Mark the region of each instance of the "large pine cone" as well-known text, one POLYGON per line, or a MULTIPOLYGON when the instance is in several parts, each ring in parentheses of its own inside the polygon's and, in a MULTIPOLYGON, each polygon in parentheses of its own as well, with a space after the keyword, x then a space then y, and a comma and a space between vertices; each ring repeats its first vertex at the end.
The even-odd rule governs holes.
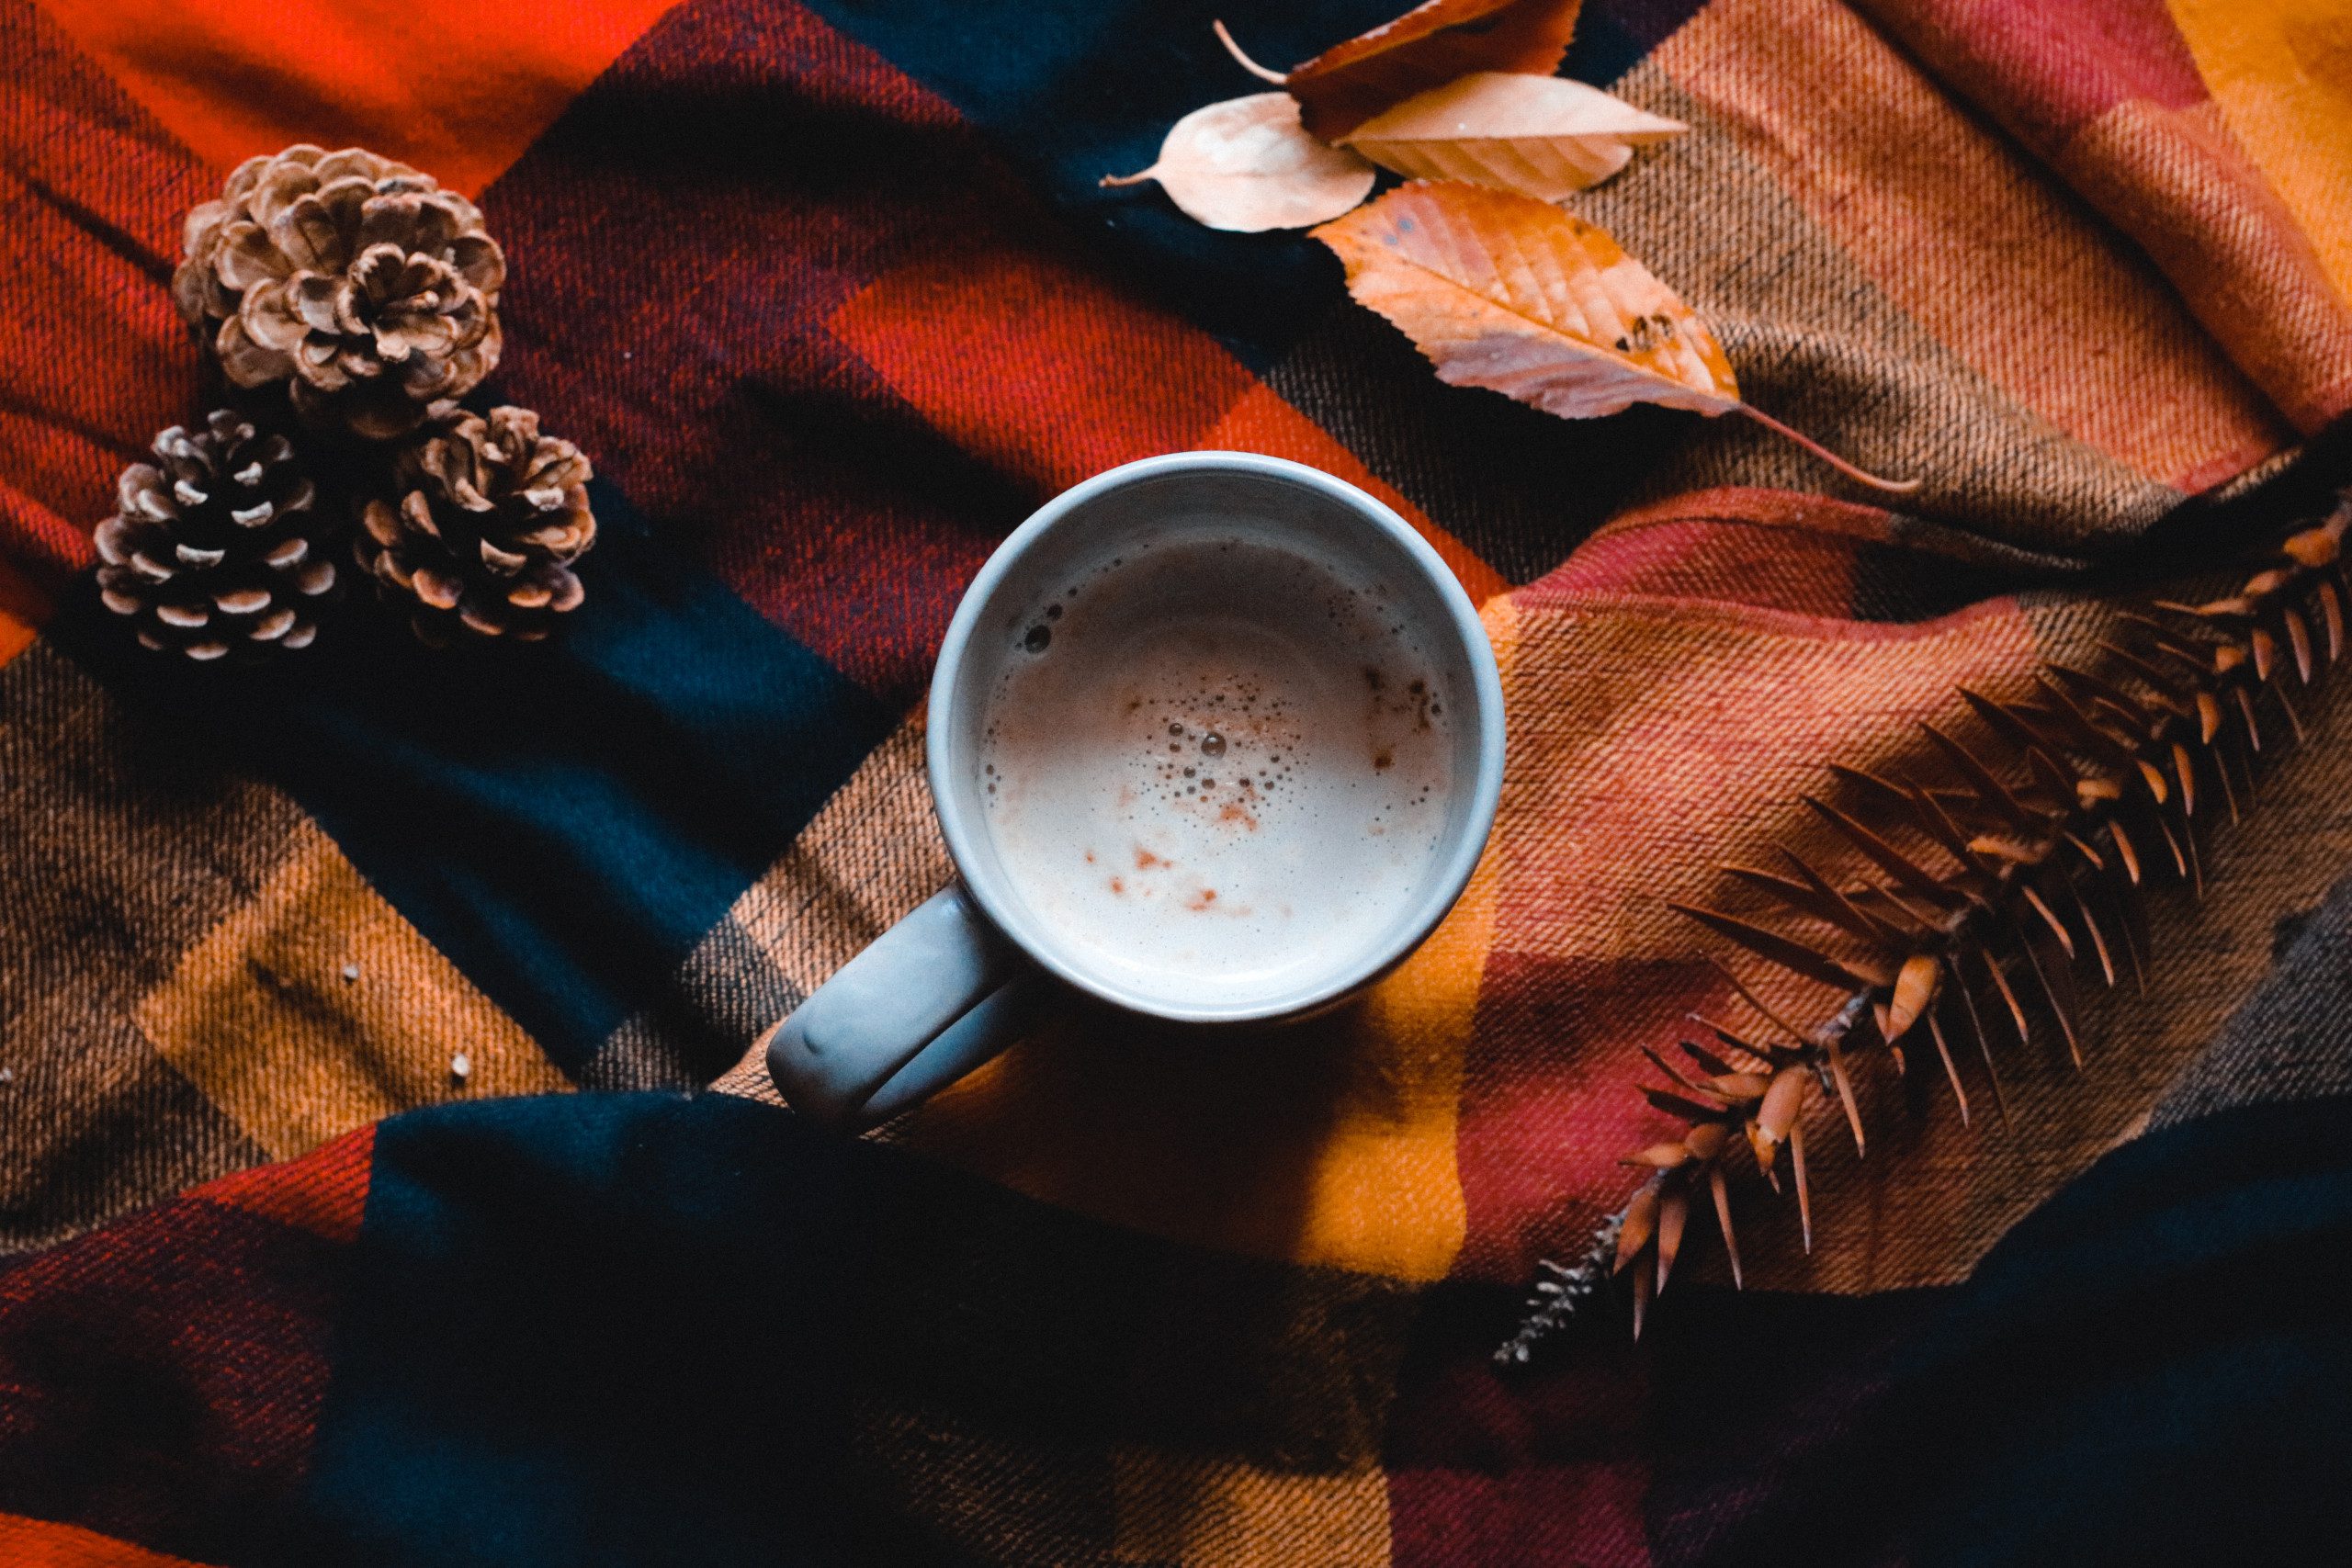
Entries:
POLYGON ((315 491, 283 434, 261 434, 244 417, 226 409, 210 414, 200 431, 167 428, 152 444, 157 463, 131 465, 119 480, 118 513, 100 524, 95 535, 102 601, 115 613, 134 618, 138 640, 152 649, 178 651, 197 660, 307 646, 317 635, 313 612, 336 585, 336 570, 323 544, 324 523, 314 508, 315 491))
POLYGON ((302 145, 246 161, 229 178, 221 199, 199 205, 188 214, 173 296, 183 316, 210 338, 228 380, 243 389, 286 382, 294 407, 309 423, 342 427, 372 440, 401 436, 418 427, 435 400, 460 397, 496 366, 503 340, 495 309, 504 279, 504 259, 473 204, 414 169, 357 148, 334 152, 302 145))
POLYGON ((396 458, 398 500, 368 502, 355 545, 359 561, 391 593, 413 600, 413 626, 423 640, 438 647, 462 633, 537 641, 552 631, 555 618, 580 604, 584 592, 571 565, 595 542, 596 524, 583 488, 592 472, 588 459, 570 442, 541 434, 536 412, 507 405, 484 417, 458 409, 440 412, 396 458))

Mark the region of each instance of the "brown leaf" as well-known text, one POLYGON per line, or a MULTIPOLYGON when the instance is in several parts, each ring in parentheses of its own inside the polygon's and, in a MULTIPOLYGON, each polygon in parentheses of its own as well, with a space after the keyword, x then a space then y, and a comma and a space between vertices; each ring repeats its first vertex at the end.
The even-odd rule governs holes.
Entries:
POLYGON ((1724 1107, 1709 1106, 1666 1090, 1645 1087, 1641 1091, 1645 1099, 1655 1108, 1694 1123, 1708 1122, 1724 1115, 1724 1107))
POLYGON ((2030 933, 2020 929, 2018 933, 2018 944, 2050 1010, 2060 1024, 2062 1034, 2075 1067, 2080 1068, 2084 1064, 2079 1041, 2069 1010, 2052 978, 2030 933))
POLYGON ((2110 838, 2115 845, 2130 883, 2136 887, 2142 879, 2142 865, 2135 845, 2118 820, 2110 819, 2108 826, 2110 838))
POLYGON ((1961 998, 1969 1030, 1975 1039, 1992 1087, 1997 1112, 2005 1125, 2008 1119, 2005 1096, 1992 1054, 1989 1034, 1984 1027, 1973 991, 1966 980, 1959 962, 1955 957, 1951 969, 1953 983, 1951 989, 1961 998))
POLYGON ((1941 973, 1938 959, 1929 953, 1915 953, 1905 961, 1895 982, 1889 1004, 1884 1037, 1890 1045, 1906 1033, 1920 1014, 1931 1005, 1941 973))
POLYGON ((2064 884, 2074 897, 2076 908, 2098 958, 2105 983, 2110 989, 2116 983, 2116 973, 2104 935, 2083 892, 2070 878, 2064 884))
POLYGON ((1996 957, 1989 948, 1982 952, 1981 956, 1996 990, 2007 1006, 2020 1043, 2030 1044, 2030 1028, 2021 1004, 1996 957))
POLYGON ((1115 187, 1157 179, 1177 207, 1206 227, 1240 233, 1303 227, 1333 219, 1361 204, 1377 178, 1374 168, 1353 151, 1324 145, 1301 128, 1296 102, 1284 93, 1261 93, 1204 107, 1180 118, 1167 134, 1155 164, 1133 175, 1105 176, 1100 184, 1115 187))
POLYGON ((1556 77, 1497 72, 1470 73, 1388 109, 1336 140, 1382 166, 1411 178, 1461 180, 1555 202, 1618 174, 1636 147, 1670 139, 1689 130, 1683 123, 1648 113, 1586 84, 1556 77))
POLYGON ((2222 716, 2219 701, 2211 693, 2200 690, 2194 694, 2199 717, 2200 744, 2211 745, 2221 731, 2222 716))
POLYGON ((2040 894, 2030 884, 2019 882, 2018 889, 2030 906, 2041 918, 2055 938, 2069 959, 2075 957, 2076 952, 2072 935, 2040 894))
POLYGON ((1563 418, 1597 418, 1645 402, 1715 415, 1737 411, 1785 436, 1859 481, 1902 492, 1917 489, 1917 481, 1891 482, 1864 473, 1739 400, 1736 375, 1706 323, 1603 231, 1532 197, 1450 181, 1411 183, 1313 232, 1344 263, 1351 293, 1408 334, 1449 384, 1490 389, 1563 418))
POLYGON ((1762 1017, 1795 1040, 1802 1041, 1806 1037, 1804 1032, 1762 1002, 1754 991, 1721 963, 1710 958, 1709 964, 1744 1000, 1762 1017))
POLYGON ((1300 100, 1308 130, 1328 141, 1336 141, 1382 111, 1472 72, 1506 72, 1551 76, 1565 54, 1583 0, 1430 0, 1396 19, 1325 51, 1284 74, 1269 71, 1245 56, 1220 21, 1215 29, 1234 57, 1254 74, 1285 85, 1300 100))
POLYGON ((1872 960, 1857 961, 1871 965, 1861 970, 1791 940, 1736 919, 1700 907, 1669 902, 1668 907, 1771 962, 1806 977, 1835 987, 1855 991, 1892 982, 1893 973, 1872 960))
POLYGON ((1959 1115, 1964 1128, 1970 1122, 1970 1110, 1967 1096, 1940 1023, 1938 1012, 1932 1010, 1927 1015, 1930 1034, 1955 1096, 1959 1115))
POLYGON ((1726 1179, 1721 1166, 1715 1166, 1709 1170, 1709 1182, 1721 1233, 1724 1243, 1736 1288, 1744 1288, 1741 1265, 1732 1220, 1726 1179))
POLYGON ((1959 895, 1869 829, 1843 812, 1813 796, 1804 795, 1803 801, 1849 842, 1900 886, 1930 903, 1940 907, 1960 898, 1959 895))
POLYGON ((1775 1075, 1765 1092, 1758 1114, 1758 1129, 1769 1141, 1778 1142, 1785 1138, 1803 1109, 1809 1075, 1805 1069, 1792 1067, 1775 1075))
POLYGON ((1672 1265, 1678 1254, 1689 1216, 1689 1195, 1685 1186, 1679 1182, 1661 1198, 1657 1228, 1657 1290, 1662 1292, 1666 1286, 1672 1265))
POLYGON ((1813 1235, 1810 1210, 1809 1189, 1802 1125, 1792 1123, 1789 1130, 1788 1143, 1801 1221, 1801 1229, 1804 1251, 1809 1254, 1812 1248, 1813 1235))
POLYGON ((1622 1272, 1646 1246, 1653 1235, 1660 1204, 1660 1191, 1657 1179, 1653 1179, 1634 1195, 1625 1211, 1618 1239, 1615 1269, 1622 1272))
POLYGON ((1829 1069, 1856 1146, 1858 1158, 1866 1155, 1866 1142, 1856 1097, 1839 1047, 1832 1041, 1826 1043, 1826 1054, 1829 1069))
MULTIPOLYGON (((1677 1042, 1679 1046, 1704 1072, 1714 1075, 1724 1075, 1741 1070, 1725 1058, 1692 1041, 1685 1039, 1677 1042)), ((1707 1021, 1694 1013, 1690 1016, 1703 1024, 1707 1021)))
POLYGON ((2042 831, 2046 824, 2020 802, 2003 781, 1964 747, 1933 725, 1920 719, 1917 726, 1968 782, 1976 796, 2020 834, 2032 835, 2042 831))

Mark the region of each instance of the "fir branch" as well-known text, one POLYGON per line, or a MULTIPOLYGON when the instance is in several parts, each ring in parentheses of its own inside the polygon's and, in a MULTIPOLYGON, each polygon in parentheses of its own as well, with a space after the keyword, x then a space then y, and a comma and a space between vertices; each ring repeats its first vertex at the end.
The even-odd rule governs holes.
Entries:
POLYGON ((1834 765, 1856 808, 1808 795, 1804 802, 1848 853, 1848 865, 1824 872, 1784 845, 1778 854, 1793 875, 1726 865, 1725 877, 1807 924, 1799 935, 1696 904, 1671 907, 1750 958, 1844 993, 1827 1018, 1800 1032, 1726 966, 1722 975, 1760 1021, 1745 1031, 1693 1016, 1716 1045, 1683 1042, 1696 1072, 1646 1053, 1669 1082, 1640 1090, 1654 1106, 1684 1122, 1682 1135, 1627 1157, 1653 1173, 1571 1268, 1546 1261, 1519 1332, 1495 1353, 1498 1362, 1522 1364, 1615 1274, 1631 1270, 1635 1337, 1652 1296, 1665 1288, 1692 1209, 1711 1208, 1740 1282, 1726 1162, 1742 1149, 1774 1191, 1788 1172, 1806 1251, 1813 1242, 1804 1114, 1815 1097, 1836 1095, 1859 1152, 1866 1138, 1848 1062, 1880 1055, 1899 1074, 1924 1033, 1965 1123, 1970 1103, 1954 1043, 1979 1057, 2005 1116, 1989 1017, 2019 1046, 2034 1039, 2036 1014, 2052 1022, 2078 1067, 2084 1059, 2071 983, 2079 970, 2117 985, 2119 951, 2144 990, 2138 901, 2148 880, 2168 876, 2202 896, 2200 838, 2222 807, 2233 823, 2252 805, 2256 761, 2305 733, 2299 697, 2345 658, 2347 602, 2344 538, 2352 529, 2352 489, 2324 521, 2293 533, 2236 592, 2196 604, 2154 599, 2082 664, 2046 662, 2029 692, 2000 697, 1960 688, 1984 735, 1922 722, 1919 762, 1893 778, 1834 765))

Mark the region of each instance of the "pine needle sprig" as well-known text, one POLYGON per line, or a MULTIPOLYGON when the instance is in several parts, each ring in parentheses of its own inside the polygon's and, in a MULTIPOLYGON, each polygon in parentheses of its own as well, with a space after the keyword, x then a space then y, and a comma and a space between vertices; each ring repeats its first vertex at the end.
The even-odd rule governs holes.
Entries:
POLYGON ((1802 924, 1800 935, 1696 902, 1668 906, 1744 955, 1841 994, 1828 1016, 1802 1028, 1725 964, 1715 967, 1756 1021, 1736 1026, 1693 1014, 1678 1060, 1644 1049, 1663 1080, 1639 1091, 1684 1130, 1623 1160, 1652 1173, 1574 1268, 1544 1262, 1547 1277, 1498 1361, 1517 1364, 1601 1291, 1589 1276, 1597 1258, 1630 1280, 1634 1336, 1670 1276, 1694 1211, 1710 1212, 1740 1284, 1730 1164, 1742 1154, 1775 1193, 1792 1189, 1804 1250, 1814 1236, 1804 1121, 1815 1100, 1835 1095, 1859 1155, 1867 1140, 1852 1076, 1862 1057, 1880 1056, 1900 1076, 1924 1034, 1964 1125, 1973 1111, 1959 1057, 1980 1058, 1999 1114, 2007 1115, 1996 1059, 2053 1029, 2077 1068, 2086 1050, 2072 983, 2085 970, 2110 988, 2126 977, 2145 992, 2143 889, 2162 879, 2204 892, 2199 835, 2252 809, 2258 761, 2306 735, 2301 694, 2344 660, 2346 637, 2346 535, 2352 530, 2352 490, 2324 520, 2293 533, 2236 592, 2201 603, 2151 599, 2078 662, 2046 661, 2020 694, 1957 691, 1995 744, 1922 720, 1917 763, 1898 773, 1831 765, 1857 810, 1809 794, 1801 802, 1839 852, 1836 866, 1778 844, 1773 866, 1722 866, 1725 882, 1802 924))

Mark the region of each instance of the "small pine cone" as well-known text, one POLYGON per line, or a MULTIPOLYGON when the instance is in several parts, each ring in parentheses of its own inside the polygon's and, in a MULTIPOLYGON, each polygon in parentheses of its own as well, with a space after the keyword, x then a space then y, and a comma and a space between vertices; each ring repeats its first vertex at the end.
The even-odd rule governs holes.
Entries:
POLYGON ((243 415, 225 410, 213 412, 194 434, 175 425, 160 434, 152 446, 158 462, 132 464, 119 479, 118 513, 100 524, 95 535, 101 596, 108 610, 133 618, 138 640, 153 650, 175 650, 200 660, 307 646, 316 637, 315 611, 336 586, 337 574, 322 536, 326 525, 314 507, 315 489, 285 435, 259 434, 243 415))
POLYGON ((369 501, 355 545, 359 563, 380 581, 386 593, 413 600, 412 624, 421 640, 440 647, 460 634, 537 641, 583 599, 583 589, 571 565, 595 542, 596 524, 583 488, 592 472, 588 459, 570 442, 541 434, 536 412, 507 405, 484 417, 461 410, 444 410, 401 451, 395 462, 396 499, 369 501))
POLYGON ((185 221, 183 260, 173 279, 174 299, 184 317, 208 337, 230 382, 244 389, 286 383, 293 406, 307 423, 375 439, 397 438, 417 428, 434 403, 471 390, 497 364, 503 344, 496 308, 505 272, 503 254, 472 203, 409 166, 356 148, 333 152, 301 145, 246 161, 229 177, 221 198, 195 208, 185 221))

